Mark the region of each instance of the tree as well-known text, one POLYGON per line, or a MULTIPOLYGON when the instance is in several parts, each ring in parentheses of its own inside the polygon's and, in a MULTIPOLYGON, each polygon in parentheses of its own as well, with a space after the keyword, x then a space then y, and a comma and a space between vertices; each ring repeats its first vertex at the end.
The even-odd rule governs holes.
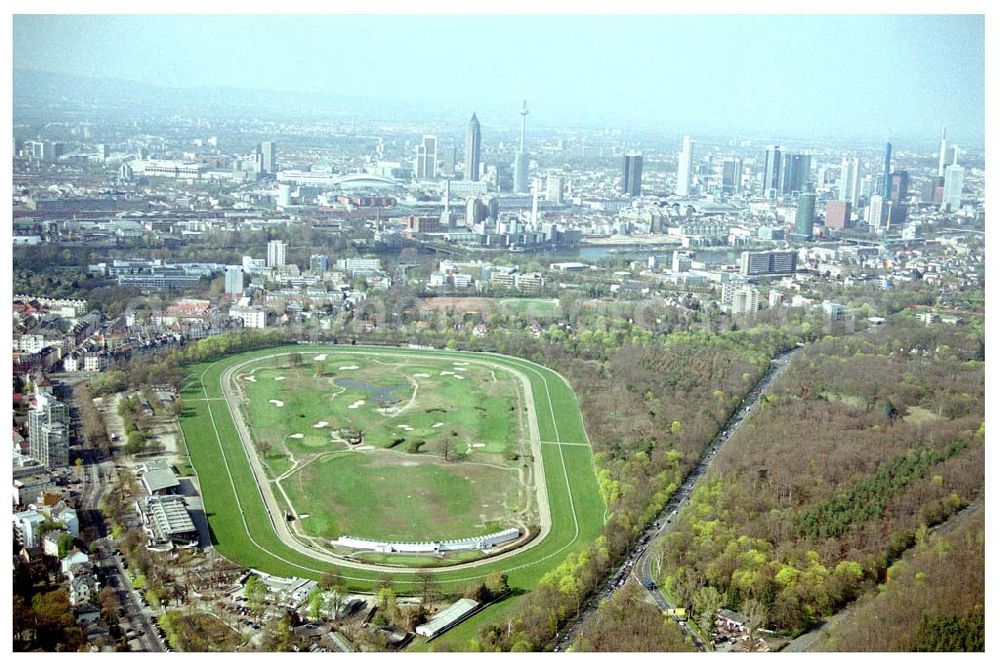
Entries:
POLYGON ((747 639, 752 651, 759 629, 765 626, 767 619, 767 611, 762 602, 752 598, 748 598, 744 602, 741 608, 742 613, 748 618, 746 624, 748 637, 747 639))
POLYGON ((437 597, 438 591, 434 581, 433 573, 427 568, 421 568, 417 573, 418 584, 421 598, 421 608, 434 601, 437 597))
POLYGON ((699 622, 704 630, 711 631, 715 620, 715 615, 725 602, 725 596, 714 587, 709 586, 701 588, 694 593, 693 600, 694 610, 696 611, 699 622))
POLYGON ((246 582, 244 588, 244 593, 247 599, 248 605, 252 612, 258 614, 262 611, 267 592, 267 587, 259 576, 251 573, 246 582))

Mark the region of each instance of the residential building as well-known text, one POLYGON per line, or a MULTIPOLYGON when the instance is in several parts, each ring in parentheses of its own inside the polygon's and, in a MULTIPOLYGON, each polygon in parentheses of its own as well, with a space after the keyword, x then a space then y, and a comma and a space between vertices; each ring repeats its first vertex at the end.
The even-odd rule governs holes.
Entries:
POLYGON ((243 296, 244 290, 244 274, 242 265, 231 265, 226 267, 224 288, 226 297, 233 300, 237 300, 243 296))
POLYGON ((740 270, 743 275, 794 274, 795 273, 798 254, 793 250, 788 251, 748 252, 741 253, 740 270))
POLYGON ((286 261, 286 243, 282 240, 272 240, 268 242, 267 251, 267 266, 271 268, 284 266, 286 261))
POLYGON ((55 399, 51 394, 36 391, 36 405, 28 414, 29 444, 29 454, 45 467, 53 468, 69 466, 69 407, 55 399))
POLYGON ((826 203, 825 220, 825 226, 832 229, 841 230, 845 229, 850 225, 851 209, 851 205, 848 201, 835 200, 831 200, 826 203))

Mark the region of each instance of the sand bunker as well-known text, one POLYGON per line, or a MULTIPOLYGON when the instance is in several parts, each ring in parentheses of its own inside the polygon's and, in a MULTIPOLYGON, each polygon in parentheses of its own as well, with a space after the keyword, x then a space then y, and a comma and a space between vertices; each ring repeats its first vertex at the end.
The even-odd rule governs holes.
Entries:
POLYGON ((432 425, 433 428, 438 428, 443 426, 444 424, 443 422, 439 422, 432 425))
POLYGON ((456 374, 454 376, 455 379, 462 380, 464 379, 464 376, 456 374))
POLYGON ((284 406, 284 402, 280 400, 272 399, 268 401, 276 407, 282 407, 284 406))
POLYGON ((286 377, 284 376, 278 376, 274 377, 275 382, 276 381, 282 381, 286 379, 286 377))
POLYGON ((366 446, 358 446, 353 450, 360 451, 373 450, 375 447, 368 445, 364 445, 366 446))
POLYGON ((412 427, 406 424, 401 424, 396 426, 399 428, 409 432, 414 430, 412 427))
POLYGON ((348 409, 355 409, 365 404, 367 402, 364 400, 358 400, 348 406, 348 409))
POLYGON ((295 433, 289 436, 292 439, 303 439, 304 437, 305 436, 301 433, 295 433))
POLYGON ((424 373, 417 373, 413 375, 414 377, 425 378, 429 378, 431 375, 424 373))
POLYGON ((474 443, 470 445, 473 448, 482 448, 486 446, 485 443, 474 443))
POLYGON ((441 375, 443 376, 448 375, 454 375, 455 373, 451 371, 441 371, 440 374, 441 375))
POLYGON ((415 462, 405 462, 401 464, 408 467, 412 466, 416 466, 419 464, 415 462))
POLYGON ((245 375, 243 378, 247 381, 251 382, 255 382, 257 381, 255 377, 250 375, 245 375))
POLYGON ((467 366, 468 364, 468 362, 453 362, 453 365, 458 366, 467 366))
POLYGON ((327 358, 327 354, 320 354, 316 356, 315 356, 313 360, 316 361, 325 361, 327 358))
POLYGON ((328 425, 329 425, 327 421, 320 421, 313 425, 314 428, 322 428, 328 425))
POLYGON ((339 370, 354 370, 359 369, 359 366, 353 365, 348 365, 346 366, 341 366, 340 365, 339 370))

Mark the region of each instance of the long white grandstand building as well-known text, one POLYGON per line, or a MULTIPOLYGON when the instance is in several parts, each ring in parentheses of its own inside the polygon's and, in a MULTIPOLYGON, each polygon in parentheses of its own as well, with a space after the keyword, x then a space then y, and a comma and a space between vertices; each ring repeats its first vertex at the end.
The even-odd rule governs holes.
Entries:
POLYGON ((403 542, 389 542, 346 536, 342 536, 331 543, 336 546, 383 553, 433 553, 466 550, 478 550, 485 551, 515 540, 520 536, 519 528, 510 528, 502 531, 487 535, 455 540, 407 543, 403 542))

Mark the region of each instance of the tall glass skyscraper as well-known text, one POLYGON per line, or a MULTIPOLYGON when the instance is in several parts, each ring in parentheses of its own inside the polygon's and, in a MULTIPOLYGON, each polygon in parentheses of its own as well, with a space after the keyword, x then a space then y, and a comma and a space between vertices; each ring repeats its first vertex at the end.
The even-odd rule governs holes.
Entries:
POLYGON ((622 186, 622 190, 624 194, 635 197, 641 196, 641 187, 643 158, 641 154, 636 152, 630 152, 625 155, 624 160, 624 164, 622 186))
POLYGON ((475 113, 473 113, 468 126, 465 138, 465 179, 471 181, 479 181, 480 179, 481 133, 480 125, 475 113))

